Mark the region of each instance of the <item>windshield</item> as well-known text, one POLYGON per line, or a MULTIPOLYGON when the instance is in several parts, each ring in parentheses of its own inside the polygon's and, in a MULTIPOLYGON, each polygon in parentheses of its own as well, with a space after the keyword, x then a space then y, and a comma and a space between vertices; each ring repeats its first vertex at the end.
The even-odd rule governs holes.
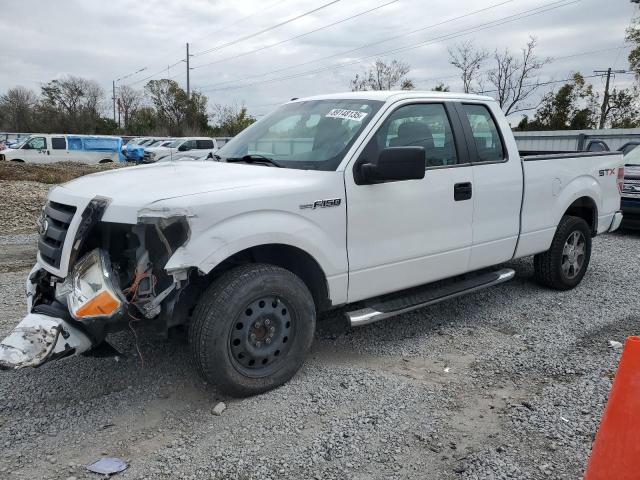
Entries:
POLYGON ((20 139, 15 143, 11 145, 11 148, 14 149, 20 149, 26 142, 30 137, 26 137, 21 139, 20 139))
POLYGON ((167 147, 172 148, 177 148, 183 143, 184 139, 177 139, 167 145, 167 147))
POLYGON ((153 142, 148 146, 152 147, 159 146, 163 144, 167 140, 158 140, 153 142))
POLYGON ((284 105, 251 126, 225 144, 216 154, 224 160, 241 158, 248 155, 262 156, 276 161, 280 165, 289 168, 325 170, 336 170, 345 153, 384 102, 368 100, 346 100, 332 99, 289 103, 284 105))
POLYGON ((623 157, 626 165, 640 165, 640 147, 636 147, 631 151, 623 157))

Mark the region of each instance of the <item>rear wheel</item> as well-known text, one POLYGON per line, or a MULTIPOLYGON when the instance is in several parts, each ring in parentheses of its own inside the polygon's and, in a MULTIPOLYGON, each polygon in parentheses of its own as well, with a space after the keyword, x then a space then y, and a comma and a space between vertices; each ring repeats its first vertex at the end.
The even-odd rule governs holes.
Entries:
POLYGON ((586 272, 590 260, 591 248, 591 232, 588 225, 581 217, 566 216, 561 219, 553 239, 551 247, 548 251, 534 256, 534 268, 536 280, 543 285, 560 290, 570 290, 580 283, 586 272))
POLYGON ((312 342, 315 329, 315 308, 311 294, 302 280, 289 271, 275 266, 262 264, 252 264, 238 267, 224 274, 211 285, 203 295, 195 311, 189 335, 192 355, 196 366, 204 378, 216 386, 221 392, 234 396, 246 396, 258 394, 280 386, 291 378, 301 366, 312 342))

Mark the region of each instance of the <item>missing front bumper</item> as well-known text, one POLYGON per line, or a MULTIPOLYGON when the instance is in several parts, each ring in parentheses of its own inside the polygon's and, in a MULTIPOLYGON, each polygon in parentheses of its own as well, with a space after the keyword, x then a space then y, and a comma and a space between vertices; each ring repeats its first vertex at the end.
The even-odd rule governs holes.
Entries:
POLYGON ((80 354, 90 349, 94 344, 87 335, 77 328, 62 319, 40 314, 29 313, 0 344, 0 369, 15 369, 27 367, 37 367, 51 360, 80 354))

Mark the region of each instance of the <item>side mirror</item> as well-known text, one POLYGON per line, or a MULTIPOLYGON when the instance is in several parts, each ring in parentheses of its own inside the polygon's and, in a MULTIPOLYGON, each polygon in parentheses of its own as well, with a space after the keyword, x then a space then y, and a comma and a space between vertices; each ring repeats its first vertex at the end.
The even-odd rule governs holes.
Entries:
POLYGON ((390 147, 382 150, 376 163, 361 163, 357 168, 359 171, 356 180, 356 184, 373 184, 377 183, 421 179, 425 177, 426 161, 425 151, 423 147, 406 146, 408 147, 390 147))
POLYGON ((185 144, 183 144, 178 147, 178 151, 187 151, 191 149, 185 144))

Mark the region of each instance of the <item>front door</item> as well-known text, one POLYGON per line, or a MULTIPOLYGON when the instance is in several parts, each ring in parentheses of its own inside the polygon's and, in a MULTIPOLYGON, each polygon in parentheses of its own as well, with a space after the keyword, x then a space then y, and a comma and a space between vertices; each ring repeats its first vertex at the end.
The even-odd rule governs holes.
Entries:
POLYGON ((472 227, 473 205, 472 192, 473 174, 463 136, 461 123, 455 113, 453 105, 448 103, 418 103, 414 101, 398 105, 386 118, 367 142, 358 159, 375 162, 382 148, 402 146, 422 146, 425 150, 427 169, 424 179, 382 183, 371 185, 357 185, 354 180, 353 167, 356 162, 351 162, 345 172, 348 223, 347 228, 347 243, 349 266, 349 303, 467 272, 472 242, 472 227))

